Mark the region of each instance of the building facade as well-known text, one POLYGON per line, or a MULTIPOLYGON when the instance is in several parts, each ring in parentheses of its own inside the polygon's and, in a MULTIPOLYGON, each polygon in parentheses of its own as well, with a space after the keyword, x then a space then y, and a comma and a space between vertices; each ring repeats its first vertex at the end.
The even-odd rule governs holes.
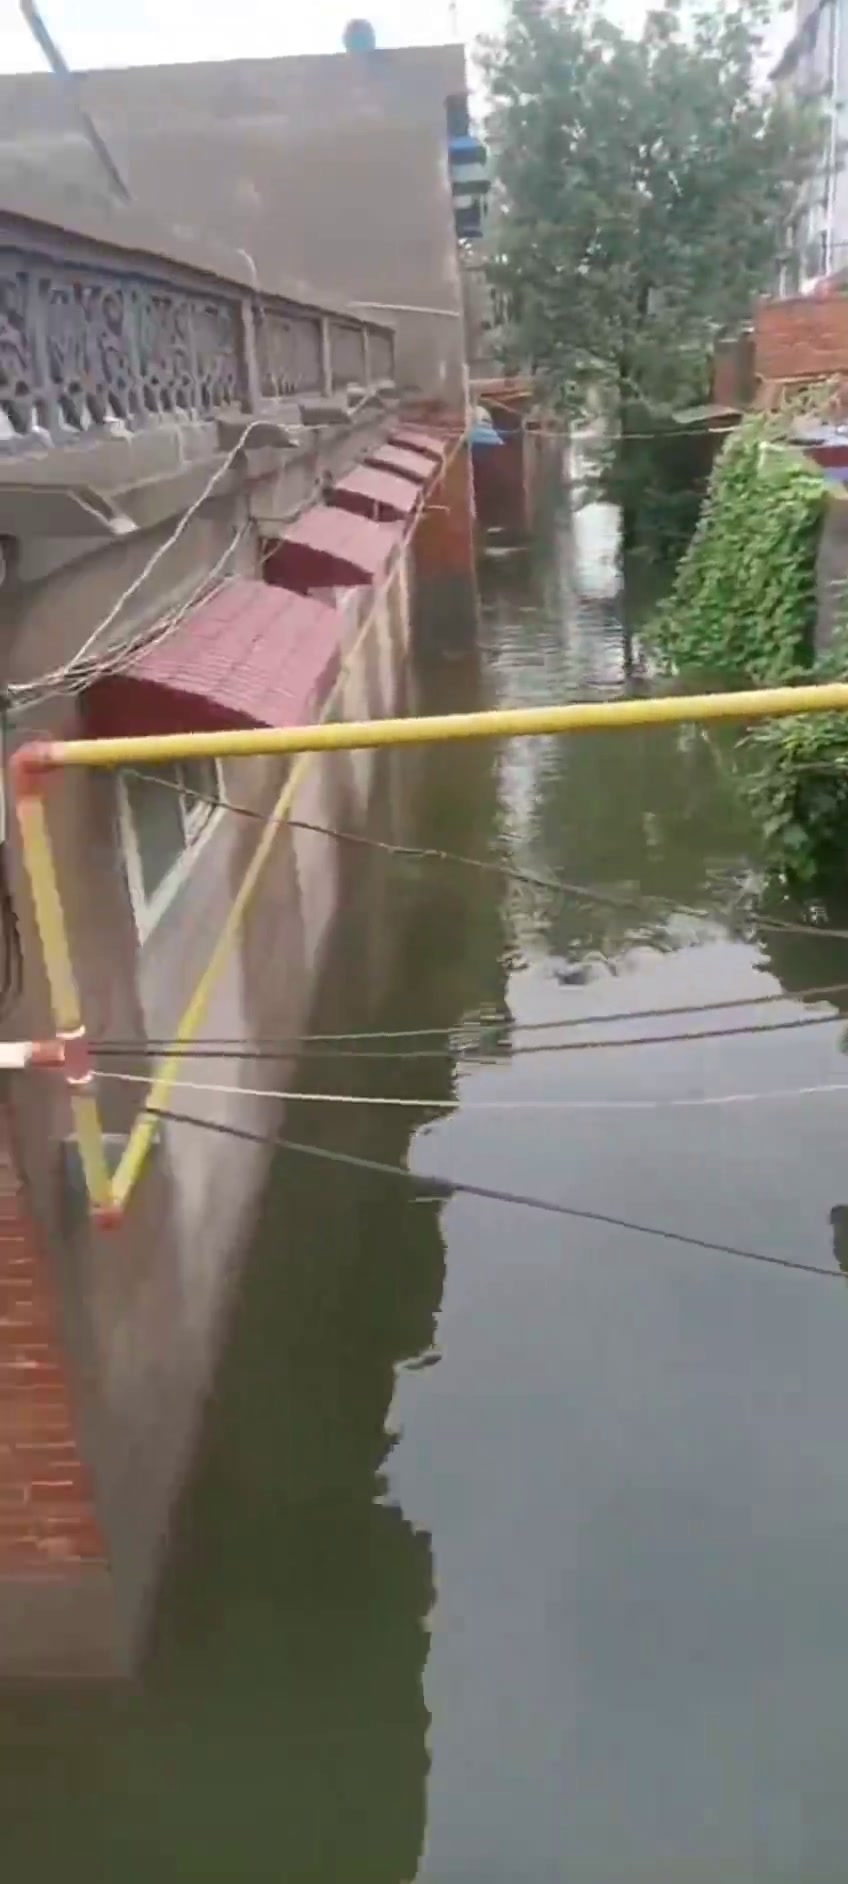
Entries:
MULTIPOLYGON (((466 382, 458 250, 445 114, 448 89, 465 85, 461 53, 380 55, 365 71, 351 58, 96 75, 84 82, 102 128, 122 144, 136 202, 118 208, 99 193, 88 150, 48 79, 3 81, 0 240, 0 670, 11 760, 25 742, 380 717, 404 706, 413 615, 471 575, 469 454, 461 444, 466 382), (183 227, 163 226, 153 208, 164 199, 183 227)), ((287 765, 272 758, 56 774, 41 789, 88 1052, 54 1072, 7 1072, 0 1100, 0 1675, 105 1673, 127 1667, 143 1640, 171 1511, 186 1471, 283 1106, 264 1092, 285 1087, 288 1064, 250 1060, 250 1042, 302 1035, 344 896, 351 855, 332 833, 366 831, 376 772, 366 751, 287 765), (88 1209, 66 1077, 92 1079, 110 1168, 133 1163, 133 1183, 107 1234, 88 1209), (227 1093, 191 1093, 192 1128, 145 1112, 170 1050, 222 1039, 243 1044, 245 1056, 228 1060, 227 1093)), ((1 1018, 5 1041, 55 1040, 62 1030, 11 803, 1 871, 10 979, 1 1018)))
POLYGON ((846 166, 846 141, 848 137, 848 0, 798 0, 794 31, 771 75, 775 84, 821 102, 826 116, 827 132, 821 164, 799 203, 790 233, 790 258, 784 269, 781 287, 785 294, 809 291, 818 282, 848 266, 848 170, 846 166))
MULTIPOLYGON (((373 311, 390 309, 397 333, 396 378, 404 393, 439 399, 458 409, 463 404, 465 352, 457 222, 486 197, 478 144, 469 135, 465 49, 456 45, 275 59, 188 64, 85 73, 78 78, 78 99, 115 152, 135 203, 158 216, 164 204, 174 227, 212 238, 249 258, 263 284, 285 276, 373 311), (461 149, 451 132, 458 124, 467 140, 461 149)), ((22 184, 46 175, 61 176, 64 199, 72 188, 103 191, 103 177, 80 124, 50 74, 0 78, 0 175, 22 184)))

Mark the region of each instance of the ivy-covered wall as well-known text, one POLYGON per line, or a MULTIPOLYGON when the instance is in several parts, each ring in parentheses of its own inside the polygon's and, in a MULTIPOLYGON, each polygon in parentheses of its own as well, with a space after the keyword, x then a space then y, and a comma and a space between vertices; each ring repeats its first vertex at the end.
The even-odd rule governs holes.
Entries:
MULTIPOLYGON (((814 679, 848 678, 848 639, 839 628, 826 655, 815 657, 817 591, 816 562, 829 489, 820 470, 785 441, 785 422, 763 414, 746 420, 726 443, 714 468, 704 509, 670 594, 652 624, 648 639, 668 668, 726 685, 779 685, 814 679)), ((848 867, 848 716, 834 715, 765 723, 745 740, 746 762, 739 771, 760 823, 772 865, 788 880, 803 888, 848 867)))
POLYGON ((816 603, 816 558, 826 498, 826 485, 820 469, 774 436, 774 421, 762 416, 746 420, 728 439, 716 461, 696 532, 679 566, 673 588, 654 625, 654 639, 666 662, 682 672, 697 672, 744 684, 774 684, 790 679, 813 659, 816 603))

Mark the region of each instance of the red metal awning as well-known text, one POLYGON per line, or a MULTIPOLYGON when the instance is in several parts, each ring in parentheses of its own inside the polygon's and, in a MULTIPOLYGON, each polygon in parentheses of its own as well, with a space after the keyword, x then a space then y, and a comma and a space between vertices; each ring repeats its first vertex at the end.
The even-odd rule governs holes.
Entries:
POLYGON ((130 668, 94 683, 83 698, 87 730, 95 737, 304 724, 316 717, 338 670, 343 628, 342 614, 325 603, 254 580, 236 579, 191 612, 176 631, 149 648, 130 668))
POLYGON ((390 445, 385 444, 377 447, 366 455, 365 464, 405 478, 419 486, 427 483, 436 473, 436 467, 432 459, 420 453, 390 445))
POLYGON ((427 433, 410 426, 394 429, 390 434, 390 444, 402 447, 421 453, 435 460, 441 461, 445 456, 450 440, 446 437, 441 439, 436 435, 427 433))
POLYGON ((356 467, 333 486, 329 496, 332 506, 372 518, 376 515, 379 520, 400 521, 407 520, 419 502, 420 490, 407 479, 363 465, 356 467))
POLYGON ((268 580, 305 593, 314 588, 351 587, 369 584, 382 575, 401 542, 402 533, 398 526, 375 522, 340 508, 317 505, 301 515, 270 550, 265 566, 268 580))

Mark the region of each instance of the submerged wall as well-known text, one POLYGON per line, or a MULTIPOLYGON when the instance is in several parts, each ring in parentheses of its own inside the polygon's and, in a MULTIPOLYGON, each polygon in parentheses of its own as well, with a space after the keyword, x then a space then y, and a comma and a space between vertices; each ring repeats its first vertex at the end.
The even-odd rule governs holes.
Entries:
MULTIPOLYGON (((119 1228, 110 1234, 93 1229, 63 1182, 67 1103, 61 1081, 16 1083, 6 1121, 7 1187, 0 1186, 0 1400, 14 1392, 17 1444, 4 1416, 0 1466, 0 1675, 107 1673, 128 1669, 143 1637, 170 1515, 190 1460, 199 1418, 213 1375, 229 1302, 269 1161, 271 1148, 167 1123, 119 1228), (2 1341, 3 1308, 20 1314, 11 1351, 2 1341), (62 1448, 65 1475, 42 1449, 45 1436, 62 1448), (11 1147, 35 1216, 20 1195, 11 1147)), ((50 806, 87 1012, 99 1036, 165 1036, 173 1030, 216 940, 263 830, 253 818, 223 817, 198 858, 189 884, 142 950, 134 987, 127 979, 119 927, 132 922, 112 837, 109 778, 83 774, 69 793, 61 777, 50 785, 50 806), (88 867, 80 874, 67 864, 85 845, 88 867)), ((288 1039, 304 1031, 330 939, 343 910, 350 848, 317 830, 282 828, 236 943, 213 987, 202 1030, 209 1039, 288 1039)), ((405 550, 388 586, 351 590, 344 607, 343 674, 331 710, 343 718, 379 717, 398 709, 405 680, 411 606, 409 553, 405 550)), ((236 1086, 241 1096, 175 1090, 172 1108, 268 1136, 281 1127, 280 1102, 243 1091, 285 1087, 290 1060, 186 1062, 183 1079, 236 1086)), ((321 755, 308 763, 291 810, 294 821, 355 833, 368 819, 377 754, 321 755)), ((284 777, 284 761, 259 758, 225 768, 226 798, 260 815, 270 812, 284 777)), ((144 1087, 103 1080, 100 1087, 106 1129, 125 1133, 142 1102, 144 1087)), ((34 1034, 50 1033, 43 988, 29 995, 34 1034)), ((149 1077, 152 1062, 129 1051, 108 1066, 149 1077)))

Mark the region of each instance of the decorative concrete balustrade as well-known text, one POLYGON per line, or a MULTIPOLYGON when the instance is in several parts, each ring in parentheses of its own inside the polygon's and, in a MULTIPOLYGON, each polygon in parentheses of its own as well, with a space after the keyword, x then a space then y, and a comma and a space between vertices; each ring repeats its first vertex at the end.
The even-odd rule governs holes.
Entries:
POLYGON ((230 412, 258 412, 270 401, 343 392, 349 386, 371 386, 394 378, 394 334, 390 325, 308 299, 298 288, 291 295, 264 290, 246 252, 220 251, 157 229, 152 253, 150 224, 144 231, 148 241, 128 247, 139 219, 130 211, 120 227, 110 226, 111 241, 95 238, 74 219, 74 229, 0 212, 0 449, 8 453, 76 440, 95 427, 139 429, 164 420, 195 420, 230 412))

